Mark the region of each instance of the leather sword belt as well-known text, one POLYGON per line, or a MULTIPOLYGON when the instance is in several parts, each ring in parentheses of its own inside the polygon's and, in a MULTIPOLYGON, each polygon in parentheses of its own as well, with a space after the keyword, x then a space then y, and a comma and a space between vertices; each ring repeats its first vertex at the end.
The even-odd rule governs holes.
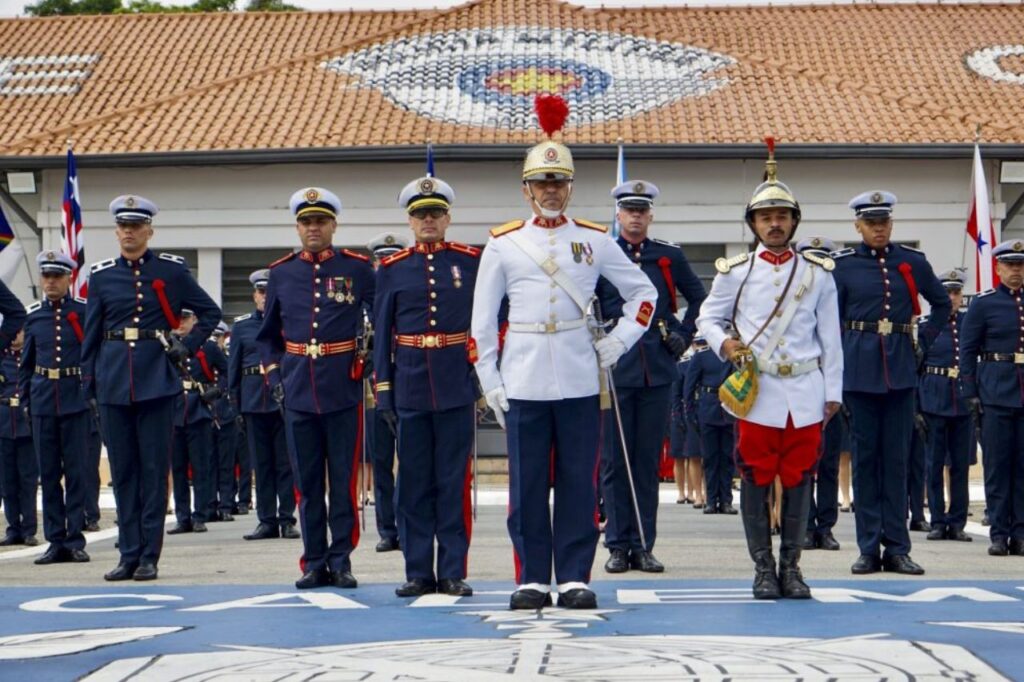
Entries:
POLYGON ((980 359, 984 361, 1003 362, 1024 365, 1024 353, 1004 353, 984 352, 980 354, 980 359))
POLYGON ((4 405, 12 407, 20 407, 20 399, 16 396, 8 398, 0 398, 0 405, 4 405))
POLYGON ((354 351, 356 347, 356 341, 353 339, 344 341, 320 343, 302 343, 286 341, 285 348, 288 354, 307 356, 315 359, 322 356, 328 356, 346 353, 354 351))
POLYGON ((784 378, 799 376, 820 369, 820 358, 814 358, 814 359, 801 362, 791 363, 781 363, 773 362, 758 366, 758 371, 764 374, 784 378))
POLYGON ((80 367, 48 368, 37 366, 35 368, 35 373, 52 380, 56 380, 62 377, 79 376, 83 373, 80 367))
POLYGON ((900 323, 895 323, 890 320, 883 319, 876 322, 858 321, 845 321, 844 327, 849 330, 873 332, 883 336, 886 336, 894 333, 907 334, 911 334, 913 325, 900 323))
POLYGON ((263 373, 262 367, 259 365, 252 366, 243 368, 242 373, 243 376, 256 375, 264 374, 263 373))
POLYGON ((442 333, 412 334, 414 335, 400 334, 396 335, 396 343, 400 346, 411 347, 425 349, 438 349, 456 345, 464 345, 468 339, 468 333, 465 332, 450 334, 442 333))
POLYGON ((954 367, 925 366, 925 373, 949 377, 950 378, 955 379, 959 377, 959 367, 954 367))
POLYGON ((513 332, 554 334, 560 332, 584 327, 586 323, 586 318, 579 318, 581 319, 542 323, 532 323, 510 322, 508 326, 508 330, 513 332))
POLYGON ((144 339, 159 339, 166 334, 161 330, 149 330, 129 327, 124 329, 114 330, 110 330, 103 333, 106 340, 134 341, 144 339))

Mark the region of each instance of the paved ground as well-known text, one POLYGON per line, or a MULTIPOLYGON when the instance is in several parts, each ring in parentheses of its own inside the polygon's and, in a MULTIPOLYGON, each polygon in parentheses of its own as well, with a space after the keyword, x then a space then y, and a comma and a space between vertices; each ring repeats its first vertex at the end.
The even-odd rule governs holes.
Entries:
POLYGON ((988 558, 982 527, 972 523, 968 529, 979 534, 973 543, 929 542, 915 532, 913 556, 929 571, 922 579, 897 578, 884 574, 853 581, 848 565, 856 558, 852 514, 841 514, 837 531, 841 552, 806 552, 802 565, 816 597, 810 602, 754 602, 748 598, 751 569, 737 516, 709 516, 674 502, 674 489, 664 487, 656 555, 669 567, 661 577, 630 572, 613 580, 600 569, 606 553, 599 551, 594 573, 601 610, 585 613, 549 608, 538 614, 507 611, 512 569, 501 491, 484 491, 473 539, 469 575, 477 595, 461 600, 435 596, 410 602, 395 598, 392 591, 403 577, 400 553, 375 554, 373 526, 352 559, 359 589, 298 592, 292 587, 302 542, 283 540, 244 542, 240 537, 255 525, 254 515, 211 526, 208 534, 167 537, 157 583, 105 585, 101 574, 116 563, 112 528, 90 536, 91 564, 36 567, 30 561, 43 548, 6 550, 0 554, 0 679, 188 680, 459 680, 520 679, 628 680, 753 679, 1012 679, 1024 676, 1024 558, 988 558))

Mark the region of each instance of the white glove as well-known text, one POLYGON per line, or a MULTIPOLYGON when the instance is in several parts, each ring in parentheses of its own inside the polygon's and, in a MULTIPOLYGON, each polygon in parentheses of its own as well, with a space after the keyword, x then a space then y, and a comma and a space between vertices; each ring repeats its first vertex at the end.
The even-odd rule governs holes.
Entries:
POLYGON ((493 411, 500 427, 506 429, 505 414, 510 407, 503 385, 499 387, 485 393, 485 399, 488 405, 493 411))
POLYGON ((613 366, 626 350, 625 344, 617 337, 609 335, 595 342, 594 346, 599 356, 599 362, 601 369, 607 369, 613 366))

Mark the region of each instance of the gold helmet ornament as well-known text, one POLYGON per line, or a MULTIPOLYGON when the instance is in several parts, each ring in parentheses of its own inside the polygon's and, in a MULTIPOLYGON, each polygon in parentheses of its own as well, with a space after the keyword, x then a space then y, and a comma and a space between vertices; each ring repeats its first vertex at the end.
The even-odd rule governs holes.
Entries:
POLYGON ((765 138, 765 142, 768 148, 768 158, 765 164, 765 171, 764 180, 754 191, 745 211, 745 219, 748 225, 752 227, 753 223, 753 212, 759 209, 780 207, 792 209, 795 226, 799 224, 801 213, 800 206, 791 190, 783 183, 777 180, 777 163, 774 158, 775 138, 770 136, 765 138))
POLYGON ((547 180, 572 182, 574 174, 574 164, 570 150, 566 146, 551 139, 554 134, 562 129, 569 115, 569 108, 567 103, 560 95, 540 94, 535 97, 534 106, 539 124, 549 139, 528 149, 524 162, 522 177, 530 195, 531 201, 541 216, 552 219, 557 218, 563 213, 571 195, 571 186, 563 204, 559 210, 542 208, 529 185, 530 182, 547 180))

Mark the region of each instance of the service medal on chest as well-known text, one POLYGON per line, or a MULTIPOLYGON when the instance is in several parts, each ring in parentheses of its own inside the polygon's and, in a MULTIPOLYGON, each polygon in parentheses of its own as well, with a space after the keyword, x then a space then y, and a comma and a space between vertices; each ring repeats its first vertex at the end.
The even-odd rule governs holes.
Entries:
POLYGON ((456 265, 451 266, 451 271, 453 279, 453 284, 455 288, 460 288, 462 285, 462 276, 461 269, 456 265))
POLYGON ((578 263, 582 263, 583 247, 583 243, 571 242, 571 249, 573 254, 573 258, 574 262, 578 263))
POLYGON ((586 258, 586 263, 589 265, 593 265, 593 249, 590 243, 588 242, 583 245, 583 252, 586 258))

